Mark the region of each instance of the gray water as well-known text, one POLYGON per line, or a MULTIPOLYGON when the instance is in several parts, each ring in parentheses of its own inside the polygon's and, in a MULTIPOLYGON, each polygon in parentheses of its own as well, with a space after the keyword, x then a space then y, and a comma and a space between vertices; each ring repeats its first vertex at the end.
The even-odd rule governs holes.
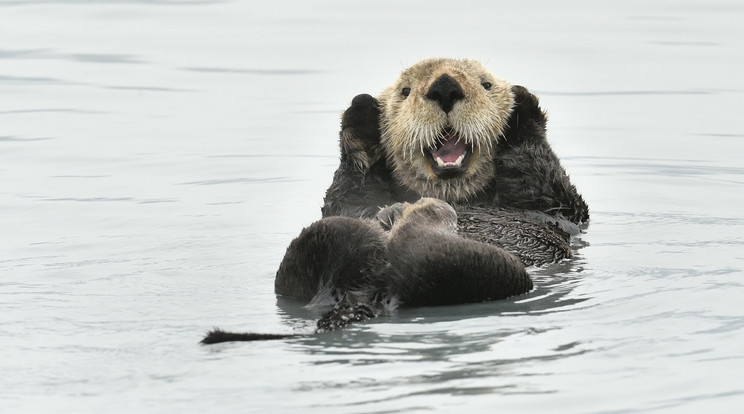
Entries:
POLYGON ((357 1, 27 1, 0 1, 0 350, 0 411, 4 413, 328 412, 347 413, 439 412, 666 413, 737 412, 744 402, 744 116, 744 5, 738 1, 509 2, 357 1), (532 89, 549 113, 549 140, 592 209, 589 230, 575 242, 574 259, 532 271, 537 287, 533 293, 506 301, 464 306, 405 310, 339 332, 291 340, 199 346, 198 341, 209 328, 282 333, 311 331, 317 314, 273 295, 273 277, 287 245, 307 225, 319 218, 323 194, 338 163, 337 137, 341 112, 357 93, 379 94, 407 65, 432 55, 480 59, 495 75, 532 89))

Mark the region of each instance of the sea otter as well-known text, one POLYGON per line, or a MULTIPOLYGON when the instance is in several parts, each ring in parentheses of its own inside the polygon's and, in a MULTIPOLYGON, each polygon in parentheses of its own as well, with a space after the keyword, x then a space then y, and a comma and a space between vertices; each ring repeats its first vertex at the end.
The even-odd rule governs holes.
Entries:
POLYGON ((502 299, 530 291, 533 287, 531 279, 517 258, 500 248, 460 236, 457 231, 458 223, 456 211, 446 202, 433 198, 422 198, 414 203, 397 203, 381 210, 377 217, 385 228, 390 228, 386 242, 390 276, 385 279, 385 297, 395 298, 403 306, 427 306, 450 305, 502 299))
MULTIPOLYGON (((588 209, 546 140, 546 117, 536 97, 526 89, 496 78, 474 60, 430 59, 418 63, 403 72, 397 81, 377 98, 365 94, 356 96, 343 115, 340 137, 341 161, 325 197, 321 220, 308 227, 290 245, 275 278, 275 293, 315 304, 334 306, 318 323, 318 332, 336 329, 352 322, 364 320, 396 306, 440 305, 499 299, 529 291, 533 285, 524 267, 554 262, 571 255, 569 240, 589 218, 588 209)), ((230 333, 215 329, 202 342, 285 338, 292 335, 230 333)))
POLYGON ((398 202, 411 202, 423 197, 435 197, 451 203, 458 213, 460 234, 500 246, 513 253, 526 265, 539 265, 560 260, 571 255, 569 236, 580 232, 580 226, 590 218, 587 205, 570 180, 546 139, 546 114, 540 109, 538 99, 524 87, 511 85, 488 72, 480 63, 471 60, 429 59, 420 62, 403 71, 399 78, 376 99, 366 94, 356 96, 343 115, 340 137, 341 162, 327 191, 322 209, 322 216, 375 217, 380 207, 398 202))
MULTIPOLYGON (((339 217, 324 218, 305 228, 289 246, 277 272, 274 291, 279 295, 307 302, 309 306, 332 307, 318 322, 316 332, 331 331, 400 307, 450 305, 502 299, 530 291, 534 284, 518 259, 500 248, 460 236, 457 232, 457 213, 447 202, 433 198, 422 198, 414 203, 397 203, 380 210, 375 220, 359 218, 339 217)), ((279 339, 298 335, 235 333, 214 329, 201 342, 205 344, 242 340, 279 339)))

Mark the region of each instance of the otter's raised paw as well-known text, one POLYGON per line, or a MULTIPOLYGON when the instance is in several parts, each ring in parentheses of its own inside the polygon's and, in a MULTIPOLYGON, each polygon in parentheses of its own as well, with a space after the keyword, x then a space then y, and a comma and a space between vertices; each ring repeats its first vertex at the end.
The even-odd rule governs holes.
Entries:
POLYGON ((366 94, 360 94, 353 98, 351 105, 344 113, 342 119, 342 130, 352 128, 357 138, 372 143, 373 139, 376 138, 375 142, 379 142, 380 133, 379 132, 379 117, 380 113, 378 101, 370 95, 366 94))
POLYGON ((378 100, 367 94, 361 94, 354 98, 351 105, 344 113, 342 119, 342 127, 340 137, 342 161, 351 162, 358 171, 366 173, 371 165, 381 158, 382 154, 380 143, 379 118, 380 113, 378 100))
POLYGON ((386 206, 379 211, 376 217, 382 227, 386 230, 391 230, 397 221, 399 221, 402 217, 403 211, 410 205, 407 203, 396 203, 390 206, 386 206))
POLYGON ((522 86, 517 85, 513 85, 511 89, 514 94, 515 105, 516 105, 522 109, 528 109, 534 110, 539 108, 539 99, 526 88, 522 86))
POLYGON ((514 108, 510 116, 507 129, 505 133, 506 141, 512 144, 517 144, 524 141, 534 140, 543 141, 547 120, 546 116, 539 106, 539 99, 526 88, 515 84, 511 89, 514 94, 514 108))

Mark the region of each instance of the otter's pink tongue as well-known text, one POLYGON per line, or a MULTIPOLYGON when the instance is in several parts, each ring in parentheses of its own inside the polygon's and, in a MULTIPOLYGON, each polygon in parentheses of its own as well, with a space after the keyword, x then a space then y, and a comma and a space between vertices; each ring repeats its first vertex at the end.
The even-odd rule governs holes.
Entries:
POLYGON ((455 166, 459 167, 467 150, 467 146, 464 141, 455 136, 451 136, 449 139, 443 142, 442 146, 437 149, 432 155, 435 161, 441 166, 455 166))

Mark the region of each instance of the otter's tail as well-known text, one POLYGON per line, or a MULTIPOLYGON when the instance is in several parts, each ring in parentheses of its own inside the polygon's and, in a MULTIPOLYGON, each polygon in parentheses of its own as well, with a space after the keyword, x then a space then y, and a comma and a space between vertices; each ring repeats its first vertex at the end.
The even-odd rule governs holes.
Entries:
POLYGON ((223 331, 218 328, 214 328, 213 330, 209 331, 205 337, 199 343, 206 345, 234 341, 245 341, 268 340, 282 339, 294 337, 305 336, 301 334, 273 334, 251 333, 238 333, 223 331))
MULTIPOLYGON (((349 300, 348 294, 344 299, 336 304, 333 309, 324 315, 317 323, 316 334, 327 332, 343 328, 348 325, 355 322, 361 322, 376 316, 376 313, 372 306, 366 303, 349 300)), ((273 334, 251 333, 239 333, 223 331, 218 328, 214 328, 213 330, 209 331, 200 343, 206 345, 234 341, 246 341, 269 340, 283 339, 307 336, 309 334, 273 334)))

